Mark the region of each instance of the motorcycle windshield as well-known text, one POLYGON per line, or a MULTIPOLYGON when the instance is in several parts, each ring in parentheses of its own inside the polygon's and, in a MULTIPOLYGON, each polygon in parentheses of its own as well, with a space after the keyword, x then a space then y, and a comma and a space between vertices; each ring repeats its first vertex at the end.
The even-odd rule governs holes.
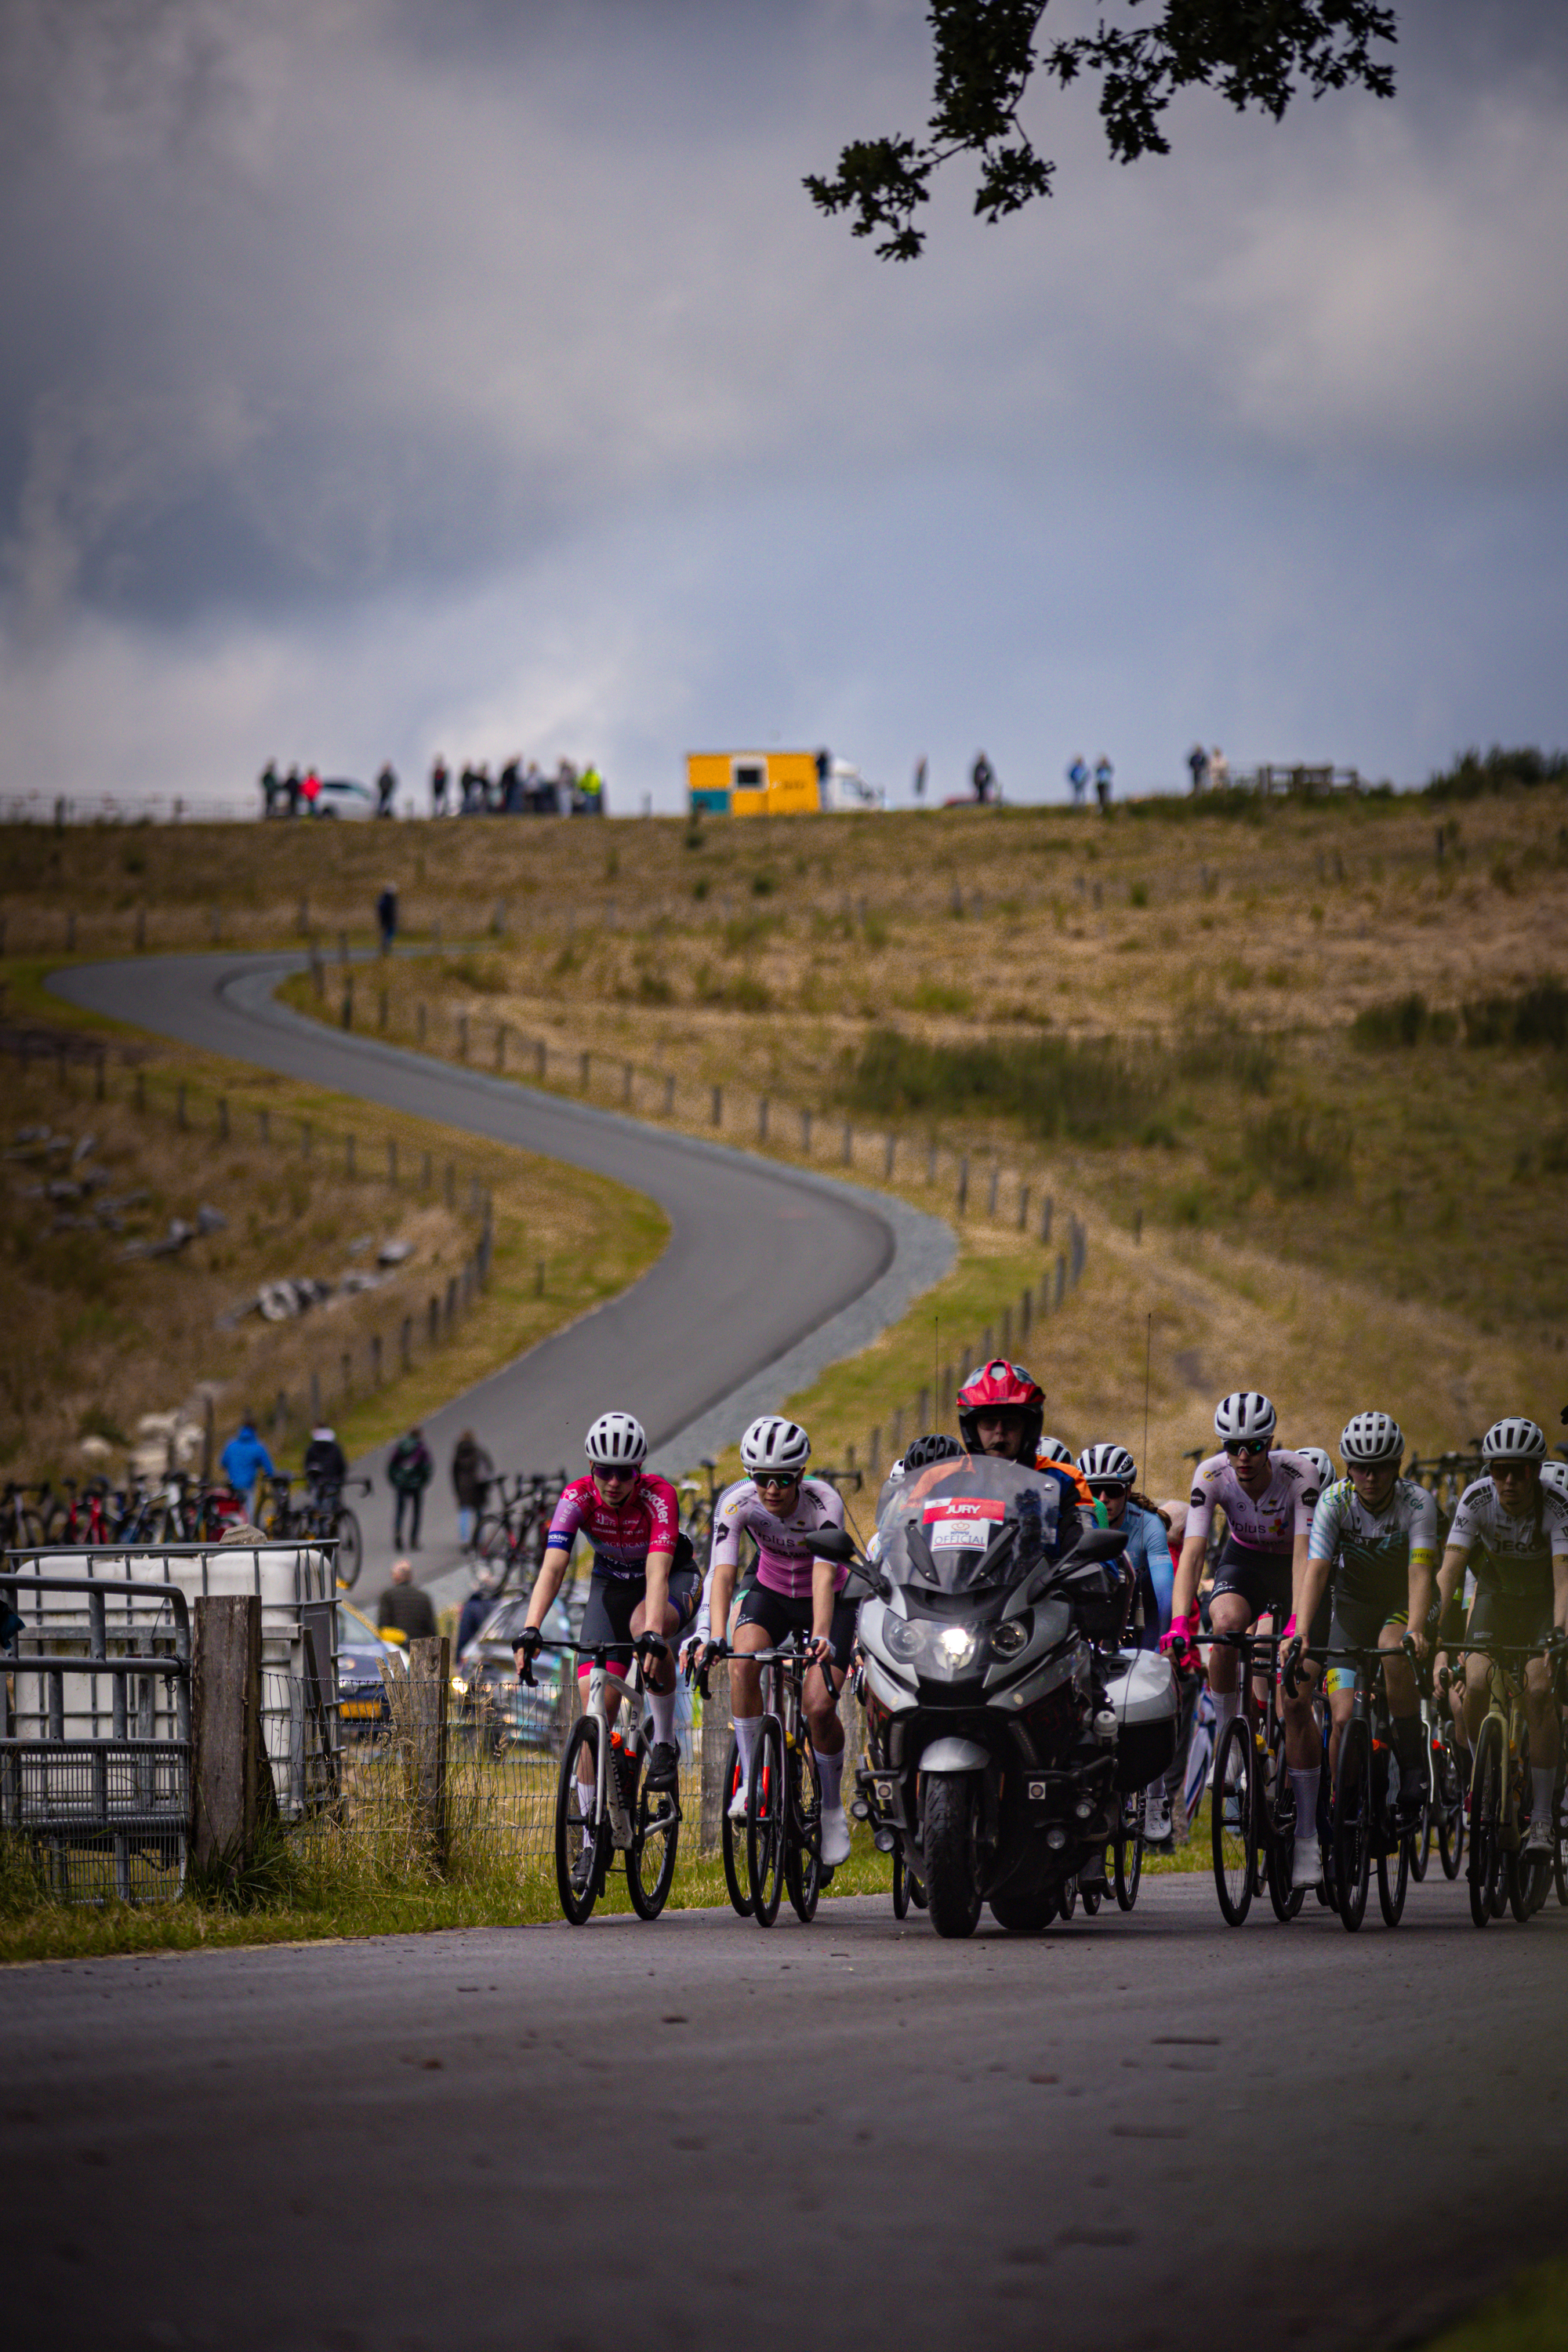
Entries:
POLYGON ((1059 1482, 1016 1464, 990 1457, 966 1455, 935 1464, 902 1482, 885 1500, 879 1520, 881 1570, 898 1584, 949 1594, 1010 1587, 1032 1573, 1057 1547, 1059 1482))

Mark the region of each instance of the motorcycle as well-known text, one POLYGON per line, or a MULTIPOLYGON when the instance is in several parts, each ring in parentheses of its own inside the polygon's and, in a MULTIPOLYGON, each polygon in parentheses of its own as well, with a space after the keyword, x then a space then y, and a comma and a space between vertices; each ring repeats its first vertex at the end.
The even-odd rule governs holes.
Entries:
POLYGON ((994 1458, 967 1455, 937 1463, 887 1493, 876 1533, 863 1556, 841 1529, 814 1538, 813 1549, 850 1565, 858 1616, 869 1764, 857 1773, 853 1811, 871 1823, 878 1847, 894 1854, 896 1878, 926 1904, 938 1935, 958 1938, 973 1933, 984 1903, 1003 1927, 1031 1930, 1072 1912, 1079 1876, 1102 1881, 1105 1849, 1123 1826, 1126 1800, 1165 1769, 1175 1753, 1178 1703, 1173 1671, 1158 1653, 1121 1650, 1129 1603, 1122 1530, 1086 1528, 1065 1557, 1055 1559, 1060 1486, 1030 1469, 994 1458))

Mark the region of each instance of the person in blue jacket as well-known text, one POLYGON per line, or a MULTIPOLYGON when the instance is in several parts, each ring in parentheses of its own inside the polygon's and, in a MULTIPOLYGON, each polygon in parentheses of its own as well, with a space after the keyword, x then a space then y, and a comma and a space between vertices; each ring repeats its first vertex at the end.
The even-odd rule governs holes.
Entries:
POLYGON ((258 1478, 275 1475, 274 1465, 268 1449, 257 1433, 252 1414, 244 1414, 235 1435, 224 1449, 219 1463, 232 1488, 245 1498, 247 1516, 254 1520, 258 1478))
POLYGON ((1139 1646, 1155 1650, 1170 1623, 1173 1572, 1167 1524, 1149 1499, 1134 1493, 1136 1464, 1127 1448, 1110 1441, 1089 1446, 1078 1456, 1078 1466, 1097 1503, 1104 1506, 1107 1525, 1114 1528, 1126 1527, 1128 1533, 1126 1558, 1136 1577, 1138 1599, 1142 1601, 1143 1622, 1139 1646))

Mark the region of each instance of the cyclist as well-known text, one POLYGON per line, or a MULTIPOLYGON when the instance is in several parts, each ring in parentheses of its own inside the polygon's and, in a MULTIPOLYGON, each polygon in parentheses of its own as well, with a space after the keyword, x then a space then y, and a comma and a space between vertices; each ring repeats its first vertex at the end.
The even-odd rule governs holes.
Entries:
POLYGON ((1337 1475, 1331 1455, 1323 1448, 1312 1445, 1307 1445, 1294 1449, 1317 1470, 1320 1483, 1320 1495, 1334 1483, 1337 1475))
MULTIPOLYGON (((1399 1425, 1386 1412, 1366 1411, 1354 1415, 1342 1431, 1340 1449, 1348 1475, 1325 1486, 1313 1514, 1305 1575, 1296 1585, 1288 1633, 1317 1639, 1322 1603, 1329 1599, 1328 1647, 1380 1650, 1400 1783, 1396 1820, 1401 1830, 1415 1825, 1425 1799, 1425 1736, 1415 1675, 1400 1647, 1408 1626, 1424 1647, 1433 1595, 1437 1541, 1436 1499, 1426 1488, 1399 1474, 1405 1444, 1399 1425)), ((1295 1885, 1315 1885, 1320 1871, 1316 1821, 1322 1748, 1312 1709, 1319 1668, 1308 1661, 1294 1697, 1282 1686, 1281 1705, 1296 1810, 1295 1885)), ((1337 1660, 1327 1669, 1326 1685, 1331 1718, 1330 1769, 1337 1774, 1339 1747, 1360 1680, 1356 1667, 1337 1660)))
POLYGON ((303 1471, 310 1501, 317 1504, 329 1489, 341 1489, 348 1475, 348 1463, 342 1448, 331 1426, 322 1424, 312 1428, 303 1459, 303 1471))
POLYGON ((1093 1515, 1093 1502, 1086 1480, 1060 1440, 1042 1436, 1045 1393, 1024 1367, 996 1359, 969 1375, 956 1397, 961 1436, 971 1452, 1019 1462, 1057 1478, 1064 1488, 1063 1504, 1071 1504, 1087 1517, 1093 1515))
MULTIPOLYGON (((1108 1527, 1128 1528, 1128 1546, 1124 1556, 1136 1579, 1136 1605, 1142 1621, 1137 1646, 1156 1649, 1168 1627, 1174 1568, 1166 1520, 1155 1504, 1135 1490, 1136 1464, 1129 1450, 1111 1441, 1087 1447, 1077 1462, 1095 1502, 1103 1507, 1108 1527)), ((1150 1842, 1163 1844, 1172 1837, 1171 1804, 1162 1775, 1144 1790, 1144 1836, 1150 1842)))
POLYGON ((756 1577, 742 1601, 731 1655, 731 1696, 742 1778, 729 1805, 731 1820, 744 1819, 752 1759, 762 1717, 762 1674, 748 1656, 784 1643, 792 1633, 816 1662, 803 1686, 803 1699, 822 1793, 822 1862, 830 1869, 848 1859, 850 1834, 842 1800, 845 1734, 835 1704, 851 1657, 857 1606, 840 1596, 847 1567, 812 1556, 810 1539, 819 1529, 844 1527, 843 1501, 830 1482, 805 1475, 811 1449, 806 1431, 784 1417, 763 1415, 749 1425, 740 1448, 745 1476, 727 1488, 716 1507, 710 1580, 688 1656, 698 1670, 725 1651, 712 1629, 727 1626, 742 1534, 750 1534, 758 1552, 756 1577))
MULTIPOLYGON (((1305 1577, 1310 1530, 1320 1491, 1317 1471, 1300 1453, 1273 1447, 1278 1415, 1267 1395, 1244 1390, 1223 1398, 1214 1416, 1221 1450, 1200 1464, 1194 1473, 1182 1550, 1173 1582, 1168 1644, 1192 1644, 1199 1632, 1195 1601, 1214 1509, 1224 1508, 1228 1533, 1215 1574, 1209 1610, 1214 1633, 1237 1635, 1266 1619, 1283 1625, 1294 1589, 1305 1577)), ((1209 1650, 1208 1676, 1215 1714, 1215 1747, 1240 1705, 1240 1665, 1237 1650, 1217 1643, 1209 1650)))
MULTIPOLYGON (((1472 1553, 1479 1550, 1475 1593, 1463 1642, 1466 1657, 1464 1708, 1468 1737, 1472 1747, 1487 1710, 1490 1668, 1486 1644, 1524 1648, 1545 1641, 1553 1631, 1568 1632, 1568 1498, 1542 1477, 1546 1442, 1539 1425, 1521 1415, 1498 1420, 1487 1433, 1480 1449, 1488 1475, 1466 1488, 1450 1524, 1437 1583, 1444 1610, 1458 1591, 1472 1553)), ((1539 1655, 1529 1662, 1524 1677, 1531 1764, 1531 1815, 1524 1850, 1531 1854, 1551 1853, 1553 1841, 1552 1791, 1561 1738, 1552 1661, 1539 1655)))
MULTIPOLYGON (((625 1675, 637 1639, 647 1633, 671 1638, 691 1619, 701 1583, 689 1539, 679 1529, 679 1498, 668 1480, 643 1470, 647 1443, 642 1424, 629 1412, 611 1410, 595 1418, 584 1442, 590 1474, 565 1486, 555 1506, 523 1627, 513 1644, 519 1673, 539 1654, 544 1615, 559 1591, 577 1535, 584 1532, 594 1549, 594 1566, 579 1639, 584 1645, 609 1644, 608 1723, 613 1724, 625 1694, 625 1675)), ((678 1781, 679 1752, 675 1743, 676 1673, 672 1649, 647 1661, 645 1684, 655 1732, 646 1777, 648 1788, 673 1788, 678 1781)), ((580 1785, 584 1834, 584 1852, 575 1868, 584 1875, 591 1865, 591 1826, 595 1802, 592 1755, 584 1746, 580 1756, 586 1773, 580 1785)), ((584 1658, 579 1665, 580 1680, 591 1675, 591 1664, 584 1658)))

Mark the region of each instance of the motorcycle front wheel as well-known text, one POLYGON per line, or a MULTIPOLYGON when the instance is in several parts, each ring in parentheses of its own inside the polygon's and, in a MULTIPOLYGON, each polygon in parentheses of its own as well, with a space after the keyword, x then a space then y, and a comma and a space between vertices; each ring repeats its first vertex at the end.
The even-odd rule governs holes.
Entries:
POLYGON ((930 1916, 939 1936, 959 1939, 973 1934, 981 1909, 974 1845, 974 1791, 973 1775, 932 1773, 924 1780, 924 1874, 930 1916))

